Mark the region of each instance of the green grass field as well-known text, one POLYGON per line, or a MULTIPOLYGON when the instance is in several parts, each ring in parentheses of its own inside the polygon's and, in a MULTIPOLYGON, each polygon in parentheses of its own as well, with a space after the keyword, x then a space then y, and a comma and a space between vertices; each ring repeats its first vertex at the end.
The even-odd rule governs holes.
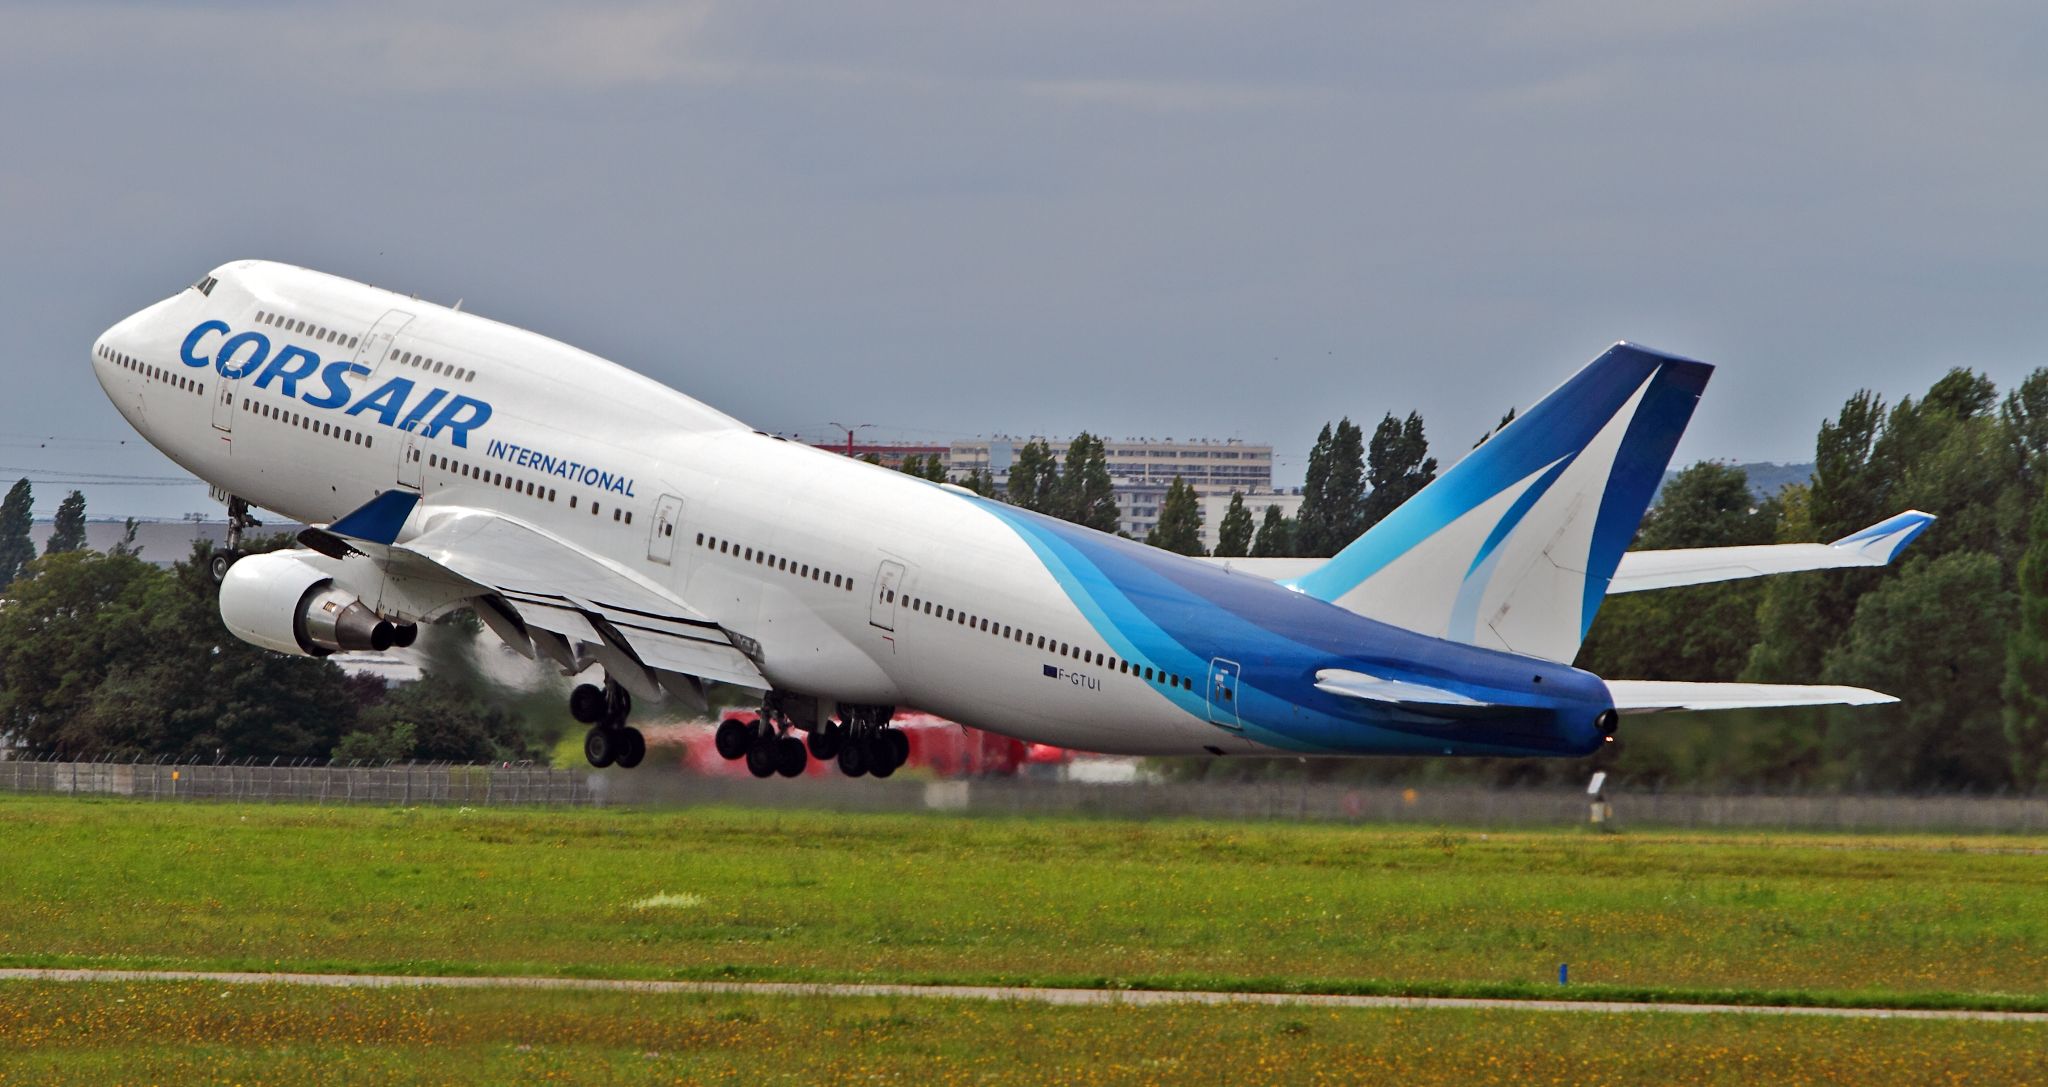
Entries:
MULTIPOLYGON (((322 809, 0 797, 0 965, 1042 984, 2048 1008, 2048 843, 2040 840, 1695 834, 1490 833, 1404 828, 767 812, 322 809), (1570 962, 1573 986, 1556 986, 1558 963, 1570 962)), ((1993 1082, 2048 1050, 2041 1028, 2014 1024, 1826 1022, 1782 1018, 1224 1008, 1060 1009, 1027 1006, 558 993, 346 993, 172 985, 8 985, 0 988, 0 1082, 36 1082, 58 1064, 139 1082, 186 1077, 154 1070, 219 1065, 221 1082, 357 1082, 263 1072, 346 1053, 373 1083, 409 1069, 427 1082, 533 1081, 558 1062, 606 1067, 622 1082, 749 1078, 750 1038, 785 1052, 771 1070, 792 1080, 853 1073, 852 1038, 877 1066, 978 1068, 992 1039, 1018 1049, 1015 1082, 1199 1080, 1202 1075, 1142 1060, 1221 1062, 1237 1051, 1271 1057, 1254 1078, 1310 1083, 1332 1067, 1456 1068, 1443 1082, 1517 1081, 1516 1062, 1552 1058, 1562 1082, 1731 1076, 1706 1070, 1761 1054, 1815 1079, 1925 1081, 1927 1069, 1974 1069, 1993 1082), (838 1048, 793 1045, 816 1030, 838 1031, 838 1048), (616 1005, 626 1025, 607 1035, 601 1010, 616 1005), (42 1028, 52 1014, 84 1030, 75 1036, 42 1028), (1088 1054, 1130 1056, 1102 1074, 1088 1054)))
POLYGON ((331 991, 289 987, 159 983, 81 986, 14 983, 0 990, 0 1085, 67 1083, 351 1084, 588 1082, 613 1084, 913 1082, 923 1084, 1531 1084, 1844 1084, 1957 1082, 2014 1085, 2042 1082, 2048 1027, 2033 1024, 1857 1021, 1725 1016, 1563 1014, 1507 1011, 1320 1010, 1262 1007, 1061 1008, 981 1002, 861 999, 820 1002, 770 998, 499 991, 331 991))

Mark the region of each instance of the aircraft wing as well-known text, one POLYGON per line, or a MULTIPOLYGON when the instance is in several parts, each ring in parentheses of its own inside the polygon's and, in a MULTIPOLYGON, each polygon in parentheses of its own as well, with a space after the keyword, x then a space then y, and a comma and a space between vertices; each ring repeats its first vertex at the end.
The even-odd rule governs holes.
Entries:
POLYGON ((1623 715, 1675 711, 1700 711, 1830 705, 1869 705, 1899 702, 1896 697, 1858 687, 1631 680, 1605 680, 1616 710, 1623 715))
MULTIPOLYGON (((531 638, 532 627, 559 636, 568 650, 585 646, 611 674, 630 673, 637 668, 766 689, 770 686, 753 660, 723 628, 662 587, 603 558, 522 522, 479 510, 447 510, 428 517, 423 531, 400 544, 394 541, 418 501, 410 492, 389 491, 323 530, 309 531, 301 540, 319 551, 341 545, 368 555, 393 575, 416 577, 454 576, 479 588, 478 614, 516 649, 548 648, 545 638, 531 638)), ((650 691, 658 677, 650 676, 640 686, 650 691)))
POLYGON ((1936 518, 1929 514, 1909 510, 1829 544, 1809 543, 1625 552, 1606 590, 1608 595, 1808 570, 1850 567, 1874 567, 1886 565, 1936 518))

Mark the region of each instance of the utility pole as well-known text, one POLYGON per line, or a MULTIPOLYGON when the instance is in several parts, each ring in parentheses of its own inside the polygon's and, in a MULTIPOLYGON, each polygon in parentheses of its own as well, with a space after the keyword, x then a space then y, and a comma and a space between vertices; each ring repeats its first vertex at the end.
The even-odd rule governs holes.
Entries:
POLYGON ((857 430, 873 427, 877 424, 869 423, 863 423, 850 426, 836 422, 828 422, 829 425, 846 431, 846 449, 845 453, 850 459, 854 454, 854 437, 857 430))

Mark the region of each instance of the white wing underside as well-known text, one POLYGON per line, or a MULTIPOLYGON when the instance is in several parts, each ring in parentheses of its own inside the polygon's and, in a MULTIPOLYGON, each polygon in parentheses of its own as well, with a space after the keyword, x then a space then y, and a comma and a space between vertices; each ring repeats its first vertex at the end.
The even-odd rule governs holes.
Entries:
POLYGON ((1884 566, 1935 519, 1930 515, 1911 510, 1832 543, 1809 543, 1627 552, 1606 589, 1608 595, 1809 570, 1884 566))
MULTIPOLYGON (((764 689, 769 686, 756 665, 724 629, 664 589, 601 558, 526 524, 481 511, 451 512, 429 517, 425 532, 392 546, 351 538, 349 544, 367 553, 391 577, 429 581, 453 575, 479 590, 472 595, 500 600, 529 631, 509 630, 487 603, 477 609, 493 629, 524 653, 546 642, 541 638, 518 644, 532 628, 558 635, 573 653, 593 655, 612 675, 630 671, 632 667, 764 689)), ((651 683, 642 682, 643 694, 651 693, 651 683)))
POLYGON ((1605 680, 1617 712, 1624 714, 1683 711, 1704 711, 1830 705, 1871 705, 1898 702, 1895 697, 1870 690, 1845 686, 1821 686, 1633 680, 1605 680))
MULTIPOLYGON (((1885 566, 1936 518, 1917 511, 1908 511, 1835 542, 1625 552, 1605 591, 1608 595, 1811 570, 1885 566)), ((1316 558, 1237 558, 1209 559, 1232 570, 1280 581, 1299 578, 1328 561, 1316 558)))

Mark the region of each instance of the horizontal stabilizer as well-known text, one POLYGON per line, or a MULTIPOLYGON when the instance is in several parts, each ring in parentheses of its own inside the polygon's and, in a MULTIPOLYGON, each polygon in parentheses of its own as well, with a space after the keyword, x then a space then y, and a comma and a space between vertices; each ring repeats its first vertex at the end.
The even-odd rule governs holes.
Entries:
POLYGON ((1449 690, 1411 681, 1390 679, 1350 670, 1324 669, 1316 673, 1316 689, 1342 697, 1420 708, 1480 708, 1492 705, 1449 690))
POLYGON ((1608 595, 1809 570, 1885 566, 1936 519, 1933 515, 1909 510, 1829 544, 1808 543, 1626 552, 1606 590, 1608 595))
POLYGON ((1871 705, 1898 702, 1896 697, 1867 689, 1845 686, 1822 686, 1634 680, 1606 680, 1616 710, 1622 714, 1680 711, 1704 711, 1826 705, 1871 705))

